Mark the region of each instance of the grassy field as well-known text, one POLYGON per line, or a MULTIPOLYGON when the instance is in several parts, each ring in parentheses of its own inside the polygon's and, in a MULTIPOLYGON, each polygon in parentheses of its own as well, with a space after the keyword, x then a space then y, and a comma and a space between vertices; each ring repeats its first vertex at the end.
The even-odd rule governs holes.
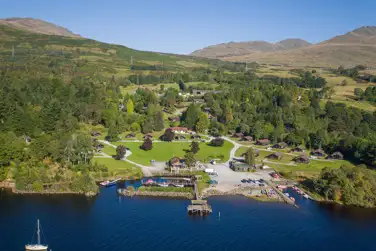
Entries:
MULTIPOLYGON (((296 156, 284 154, 281 160, 269 160, 276 163, 264 163, 273 168, 278 172, 287 173, 291 176, 301 176, 310 177, 317 176, 323 168, 327 167, 338 168, 342 166, 342 165, 346 165, 353 166, 349 161, 345 160, 340 160, 332 161, 323 159, 321 160, 313 160, 308 164, 302 164, 296 163, 296 165, 287 165, 293 163, 293 158, 296 156)), ((260 150, 260 155, 256 159, 256 163, 260 164, 267 156, 271 154, 271 152, 260 150)), ((248 149, 248 147, 240 147, 234 155, 238 157, 248 149)))
MULTIPOLYGON (((126 87, 121 87, 121 90, 122 94, 130 93, 129 94, 135 93, 135 92, 138 88, 142 88, 147 89, 154 91, 159 91, 161 87, 159 86, 163 85, 164 87, 164 89, 173 88, 179 90, 179 87, 177 83, 163 83, 159 84, 139 85, 130 85, 126 87)), ((214 89, 215 88, 219 85, 218 84, 206 82, 187 82, 186 85, 188 87, 192 86, 198 88, 203 85, 208 86, 209 86, 214 89)))
POLYGON ((93 159, 94 163, 105 165, 108 169, 110 176, 113 176, 125 178, 138 178, 142 177, 142 172, 140 168, 136 167, 129 163, 124 161, 121 161, 110 158, 95 158, 93 159))
MULTIPOLYGON (((150 160, 155 160, 159 162, 164 162, 170 159, 175 156, 179 157, 183 157, 188 149, 189 151, 190 142, 153 142, 153 149, 149 151, 145 151, 139 148, 142 143, 134 142, 129 142, 125 143, 119 142, 115 142, 114 145, 118 145, 122 144, 129 148, 132 153, 128 158, 130 160, 140 164, 146 165, 150 165, 150 160)), ((213 147, 206 144, 208 143, 200 143, 200 150, 196 156, 200 161, 207 162, 212 159, 220 159, 225 161, 229 159, 229 154, 233 146, 230 142, 225 141, 224 146, 220 147, 213 147)), ((104 149, 107 154, 110 154, 112 150, 104 149)))
MULTIPOLYGON (((328 73, 324 73, 319 75, 324 78, 328 81, 328 85, 334 88, 335 93, 330 100, 334 102, 338 102, 346 104, 348 106, 352 106, 364 110, 371 111, 375 111, 376 107, 370 103, 366 101, 359 101, 355 100, 354 91, 355 88, 360 88, 364 90, 369 86, 373 86, 376 84, 368 83, 358 83, 352 79, 348 77, 342 76, 337 76, 333 74, 328 73), (342 81, 346 80, 347 84, 345 86, 341 86, 342 81)), ((323 105, 329 100, 323 100, 323 105)))

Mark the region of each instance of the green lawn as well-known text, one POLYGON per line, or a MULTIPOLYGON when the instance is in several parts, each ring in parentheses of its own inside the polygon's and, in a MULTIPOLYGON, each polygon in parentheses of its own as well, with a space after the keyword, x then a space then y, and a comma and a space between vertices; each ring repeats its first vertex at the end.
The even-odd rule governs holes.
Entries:
MULTIPOLYGON (((187 151, 183 150, 189 150, 191 142, 153 142, 153 149, 149 151, 145 151, 139 148, 142 143, 134 142, 129 142, 125 143, 121 142, 115 142, 114 145, 118 145, 122 144, 131 150, 132 154, 128 159, 137 163, 145 165, 150 165, 150 160, 155 160, 160 162, 167 161, 175 156, 179 157, 183 157, 187 151)), ((225 161, 229 160, 229 154, 233 146, 230 142, 225 141, 224 146, 220 147, 213 147, 206 144, 208 143, 200 143, 200 150, 197 154, 197 158, 201 161, 207 162, 211 159, 221 159, 225 161)))
POLYGON ((104 145, 104 148, 102 150, 103 152, 111 156, 117 155, 116 154, 116 149, 114 147, 106 145, 104 145))
POLYGON ((142 172, 140 168, 136 167, 129 163, 124 161, 117 160, 110 158, 94 158, 93 161, 95 163, 105 165, 108 169, 110 176, 119 176, 125 178, 138 178, 142 177, 142 172))

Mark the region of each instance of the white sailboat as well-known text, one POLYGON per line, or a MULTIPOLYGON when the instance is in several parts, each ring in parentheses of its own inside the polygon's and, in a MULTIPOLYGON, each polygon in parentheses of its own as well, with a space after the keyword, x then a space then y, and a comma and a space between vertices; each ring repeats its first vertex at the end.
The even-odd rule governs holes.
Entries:
POLYGON ((28 251, 47 251, 49 246, 41 244, 40 231, 40 223, 38 218, 37 223, 37 244, 31 244, 25 245, 25 250, 28 251))

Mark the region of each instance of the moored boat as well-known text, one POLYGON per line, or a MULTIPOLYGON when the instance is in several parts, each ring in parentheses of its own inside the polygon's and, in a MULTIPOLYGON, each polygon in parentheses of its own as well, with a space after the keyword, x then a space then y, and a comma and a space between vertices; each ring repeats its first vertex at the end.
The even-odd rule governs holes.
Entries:
POLYGON ((120 179, 115 179, 117 180, 109 181, 109 180, 101 182, 100 185, 103 186, 108 187, 116 185, 118 181, 122 180, 120 179))
POLYGON ((180 188, 184 187, 184 184, 175 184, 176 187, 180 187, 180 188))
POLYGON ((31 244, 25 245, 25 250, 28 251, 47 251, 49 246, 41 244, 40 229, 40 223, 38 218, 37 223, 37 244, 31 244))
POLYGON ((163 187, 167 187, 170 186, 166 183, 159 183, 158 186, 163 187))

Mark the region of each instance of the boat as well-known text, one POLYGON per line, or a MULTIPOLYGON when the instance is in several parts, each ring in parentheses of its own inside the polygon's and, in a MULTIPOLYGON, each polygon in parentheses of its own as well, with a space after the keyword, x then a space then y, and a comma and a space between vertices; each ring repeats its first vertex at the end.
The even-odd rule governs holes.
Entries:
POLYGON ((184 187, 184 184, 175 184, 176 187, 180 187, 180 188, 184 187))
POLYGON ((302 196, 306 199, 307 199, 311 198, 306 194, 305 194, 302 196))
POLYGON ((287 197, 290 197, 289 193, 285 193, 283 194, 287 197))
POLYGON ((40 223, 38 218, 37 223, 37 244, 31 244, 25 245, 25 250, 28 251, 46 251, 48 250, 48 246, 43 244, 41 244, 40 231, 40 223))
POLYGON ((166 183, 161 183, 159 184, 158 185, 158 186, 162 187, 166 187, 170 186, 166 183))
POLYGON ((121 179, 117 179, 112 181, 107 180, 100 183, 101 186, 110 187, 116 185, 118 181, 122 180, 121 179))

